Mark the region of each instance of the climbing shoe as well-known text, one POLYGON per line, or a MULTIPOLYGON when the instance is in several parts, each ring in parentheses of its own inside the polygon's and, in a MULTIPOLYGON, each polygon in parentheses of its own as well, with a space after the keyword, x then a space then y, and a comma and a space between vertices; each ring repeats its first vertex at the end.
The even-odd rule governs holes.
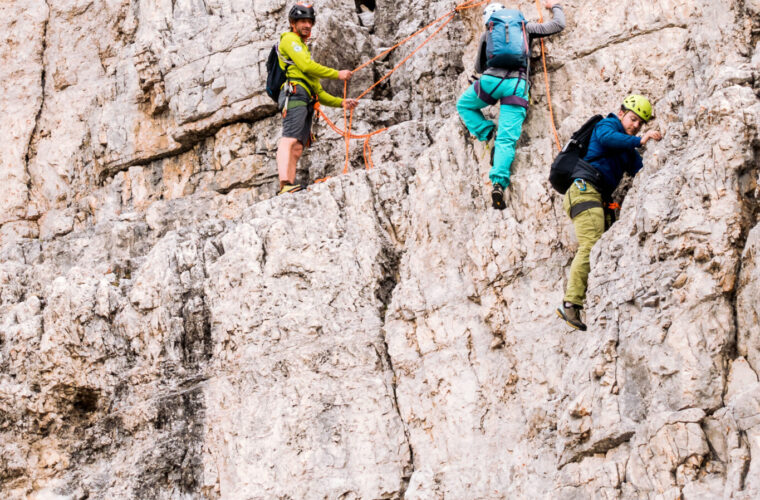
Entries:
POLYGON ((493 184, 492 199, 493 208, 499 210, 503 210, 505 207, 503 188, 499 183, 493 184))
POLYGON ((298 184, 285 184, 280 190, 277 195, 279 195, 287 193, 292 193, 303 190, 304 188, 302 185, 298 184))
POLYGON ((556 311, 558 315, 562 319, 569 325, 574 328, 583 331, 587 331, 587 327, 580 318, 581 307, 570 303, 563 303, 556 311))

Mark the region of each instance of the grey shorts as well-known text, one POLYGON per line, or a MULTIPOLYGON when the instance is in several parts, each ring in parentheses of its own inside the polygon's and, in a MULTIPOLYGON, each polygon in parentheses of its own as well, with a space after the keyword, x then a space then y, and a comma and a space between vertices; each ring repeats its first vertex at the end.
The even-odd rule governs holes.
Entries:
MULTIPOLYGON (((313 105, 308 105, 309 96, 305 89, 296 84, 296 92, 290 96, 287 113, 283 120, 282 137, 295 138, 306 148, 310 146, 312 137, 311 133, 314 111, 313 105)), ((281 110, 285 103, 285 92, 281 91, 279 101, 279 106, 281 110)))

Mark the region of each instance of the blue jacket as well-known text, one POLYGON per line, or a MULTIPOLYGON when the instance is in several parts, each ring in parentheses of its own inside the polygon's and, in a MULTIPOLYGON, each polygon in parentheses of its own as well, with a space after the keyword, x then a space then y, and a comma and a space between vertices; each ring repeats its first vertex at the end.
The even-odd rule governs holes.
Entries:
POLYGON ((602 186, 596 186, 601 192, 604 199, 609 199, 621 180, 624 173, 634 176, 643 166, 642 158, 635 148, 641 147, 641 141, 639 137, 626 134, 619 118, 614 113, 610 113, 606 118, 597 123, 591 137, 587 154, 584 159, 595 168, 600 171, 606 185, 602 186))

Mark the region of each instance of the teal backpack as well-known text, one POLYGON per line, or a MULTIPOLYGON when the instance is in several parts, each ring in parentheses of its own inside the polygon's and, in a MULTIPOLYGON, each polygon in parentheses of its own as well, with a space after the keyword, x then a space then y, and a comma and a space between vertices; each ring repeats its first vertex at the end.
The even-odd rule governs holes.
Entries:
POLYGON ((486 23, 487 32, 486 49, 486 67, 493 67, 511 69, 520 69, 528 66, 529 51, 529 40, 525 27, 526 21, 520 10, 503 9, 493 13, 486 23))

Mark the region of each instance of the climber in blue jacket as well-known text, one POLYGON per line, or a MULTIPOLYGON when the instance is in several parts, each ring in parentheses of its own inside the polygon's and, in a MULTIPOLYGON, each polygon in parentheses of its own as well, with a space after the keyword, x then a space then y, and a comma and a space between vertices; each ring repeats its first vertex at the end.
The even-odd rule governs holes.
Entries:
MULTIPOLYGON (((610 113, 607 117, 599 122, 593 130, 585 160, 602 174, 602 181, 598 187, 603 199, 609 201, 613 192, 621 181, 624 173, 635 176, 643 166, 642 157, 636 149, 642 146, 650 137, 638 137, 626 131, 623 121, 615 114, 610 113)), ((638 128, 643 121, 638 119, 636 125, 631 126, 638 128)), ((652 130, 651 137, 656 133, 652 130)), ((637 115, 632 115, 634 120, 637 115)))
POLYGON ((648 99, 640 95, 631 95, 625 98, 617 114, 611 113, 595 125, 584 161, 579 161, 573 172, 574 182, 566 192, 563 202, 563 207, 572 220, 579 246, 571 265, 566 291, 562 305, 556 310, 559 317, 572 327, 581 330, 588 329, 581 317, 590 269, 590 254, 592 247, 614 220, 613 213, 612 195, 625 173, 635 176, 643 166, 642 159, 636 148, 643 146, 650 140, 660 141, 663 135, 657 130, 646 131, 641 137, 636 136, 644 125, 653 118, 652 106, 648 99))

